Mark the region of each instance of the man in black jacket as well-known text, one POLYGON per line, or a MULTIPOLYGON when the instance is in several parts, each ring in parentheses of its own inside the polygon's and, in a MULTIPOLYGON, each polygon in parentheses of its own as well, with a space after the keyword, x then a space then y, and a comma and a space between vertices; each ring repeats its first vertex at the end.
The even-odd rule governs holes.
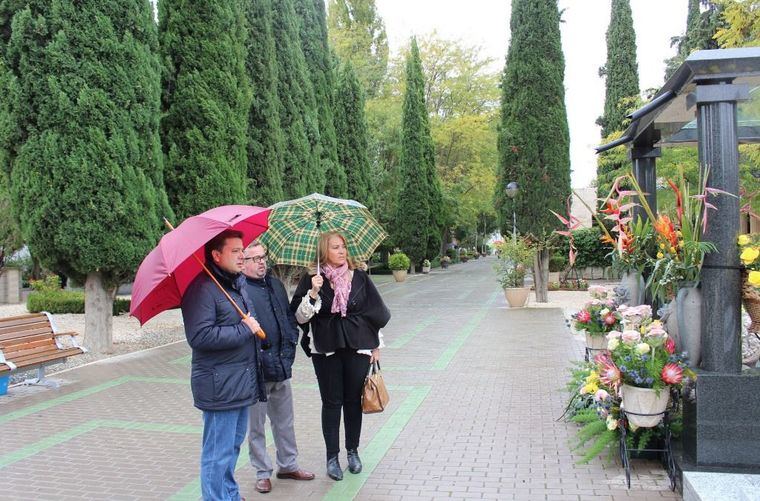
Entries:
MULTIPOLYGON (((201 458, 201 489, 204 500, 227 500, 236 501, 240 499, 238 485, 234 478, 234 472, 240 449, 246 433, 249 407, 256 402, 266 400, 261 368, 258 360, 259 342, 254 334, 261 326, 251 315, 241 320, 239 313, 207 274, 201 273, 188 287, 183 297, 181 306, 187 340, 192 349, 191 386, 195 406, 202 411, 204 423, 201 458)), ((242 274, 244 251, 241 232, 226 230, 205 245, 206 265, 242 311, 253 313, 252 305, 245 292, 245 278, 242 274)))
POLYGON ((249 419, 249 453, 251 464, 257 471, 256 491, 264 493, 270 492, 272 488, 270 477, 273 471, 272 463, 267 453, 265 439, 265 421, 268 414, 276 449, 276 457, 278 469, 277 479, 313 480, 314 474, 299 468, 297 462, 297 451, 294 427, 293 399, 290 379, 298 340, 298 327, 294 316, 290 309, 285 288, 279 280, 267 274, 267 260, 266 249, 256 240, 245 250, 245 263, 243 272, 246 277, 246 290, 253 303, 257 313, 257 318, 266 334, 271 348, 260 352, 268 401, 257 403, 250 408, 249 419))

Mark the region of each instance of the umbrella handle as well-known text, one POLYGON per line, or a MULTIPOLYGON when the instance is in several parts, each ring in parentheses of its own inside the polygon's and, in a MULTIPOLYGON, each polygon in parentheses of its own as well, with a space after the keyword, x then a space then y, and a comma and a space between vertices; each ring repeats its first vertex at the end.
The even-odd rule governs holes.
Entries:
MULTIPOLYGON (((194 252, 192 255, 205 272, 212 280, 234 307, 242 319, 246 319, 249 315, 243 312, 237 304, 231 297, 206 266, 198 257, 194 252)), ((264 340, 266 339, 266 333, 261 329, 260 329, 254 333, 259 339, 264 340)), ((170 222, 164 217, 164 221, 166 225, 170 230, 174 230, 174 228, 170 222)))

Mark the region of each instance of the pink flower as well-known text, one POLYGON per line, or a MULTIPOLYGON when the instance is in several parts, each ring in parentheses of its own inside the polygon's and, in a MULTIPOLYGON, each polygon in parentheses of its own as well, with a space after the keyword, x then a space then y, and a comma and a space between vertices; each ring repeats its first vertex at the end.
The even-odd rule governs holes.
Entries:
POLYGON ((675 343, 672 338, 667 338, 664 344, 665 350, 670 354, 676 353, 675 352, 675 343))
POLYGON ((664 366, 661 375, 662 380, 667 384, 673 385, 678 384, 682 381, 683 375, 683 369, 678 365, 674 363, 669 363, 664 366))
POLYGON ((622 333, 622 341, 626 344, 631 345, 636 344, 640 341, 641 337, 638 331, 632 330, 627 330, 622 333))
POLYGON ((585 310, 580 310, 576 315, 576 320, 581 323, 589 323, 591 320, 591 315, 588 311, 584 309, 585 310))
POLYGON ((616 389, 621 381, 621 374, 619 369, 609 357, 608 355, 603 353, 594 357, 598 367, 600 375, 599 378, 602 383, 608 387, 616 389))
POLYGON ((611 331, 605 337, 609 340, 613 339, 617 339, 621 337, 622 333, 618 331, 613 331, 615 330, 611 331))
POLYGON ((617 319, 614 314, 610 313, 604 317, 604 323, 609 326, 614 325, 617 321, 617 319))
POLYGON ((609 393, 605 390, 604 389, 600 389, 595 393, 593 398, 598 402, 602 402, 606 400, 610 397, 609 393))

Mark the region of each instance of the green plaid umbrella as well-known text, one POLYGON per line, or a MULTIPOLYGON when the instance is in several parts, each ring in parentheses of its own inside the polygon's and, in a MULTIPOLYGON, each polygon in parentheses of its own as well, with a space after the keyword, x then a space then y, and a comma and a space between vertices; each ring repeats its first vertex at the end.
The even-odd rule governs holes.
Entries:
POLYGON ((346 237, 349 256, 358 260, 367 261, 380 243, 388 236, 364 205, 352 200, 340 199, 314 193, 298 199, 276 203, 270 207, 269 228, 261 237, 261 242, 267 246, 270 259, 276 264, 284 264, 310 267, 316 261, 318 241, 321 233, 332 231, 338 231, 346 237))

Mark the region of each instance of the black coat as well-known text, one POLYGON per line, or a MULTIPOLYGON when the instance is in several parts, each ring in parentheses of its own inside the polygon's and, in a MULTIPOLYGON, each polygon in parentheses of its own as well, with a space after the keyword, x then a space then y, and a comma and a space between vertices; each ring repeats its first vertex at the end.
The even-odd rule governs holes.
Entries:
MULTIPOLYGON (((310 328, 316 350, 321 353, 334 352, 340 348, 363 349, 373 349, 379 346, 379 330, 387 324, 391 316, 377 289, 367 273, 361 270, 354 270, 345 318, 338 313, 331 313, 334 292, 326 276, 319 294, 322 302, 321 307, 308 324, 302 327, 307 332, 310 328)), ((291 310, 295 312, 303 298, 311 288, 311 275, 306 274, 301 279, 291 302, 291 310)))
MULTIPOLYGON (((241 321, 239 314, 230 302, 206 274, 202 272, 188 287, 183 297, 181 306, 187 340, 192 349, 191 386, 195 406, 202 410, 229 410, 248 406, 260 401, 266 401, 266 393, 263 383, 263 375, 258 359, 259 341, 241 321)), ((231 275, 223 272, 212 265, 211 269, 221 284, 244 312, 249 311, 249 301, 244 291, 245 278, 241 274, 231 275)))
POLYGON ((281 281, 267 274, 263 280, 246 279, 248 296, 253 302, 253 306, 256 311, 256 318, 272 342, 272 346, 266 350, 260 349, 259 358, 262 363, 264 378, 266 382, 280 382, 292 377, 292 366, 294 362, 299 333, 295 317, 289 306, 287 293, 281 281), (270 306, 270 311, 264 310, 270 306))

